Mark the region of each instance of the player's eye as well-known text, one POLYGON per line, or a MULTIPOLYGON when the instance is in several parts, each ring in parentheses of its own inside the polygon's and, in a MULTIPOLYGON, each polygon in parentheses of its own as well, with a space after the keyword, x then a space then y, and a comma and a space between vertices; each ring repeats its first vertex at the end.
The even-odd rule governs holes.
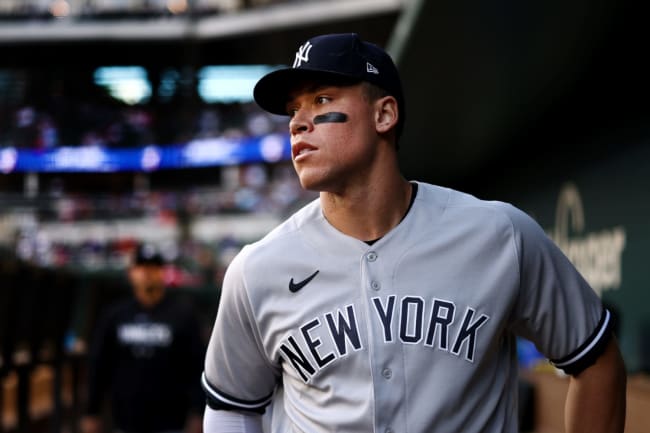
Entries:
POLYGON ((327 96, 321 95, 320 95, 316 97, 316 104, 321 105, 331 101, 331 98, 327 96))
POLYGON ((290 118, 293 118, 297 112, 298 110, 297 108, 293 107, 288 107, 287 109, 287 113, 290 118))

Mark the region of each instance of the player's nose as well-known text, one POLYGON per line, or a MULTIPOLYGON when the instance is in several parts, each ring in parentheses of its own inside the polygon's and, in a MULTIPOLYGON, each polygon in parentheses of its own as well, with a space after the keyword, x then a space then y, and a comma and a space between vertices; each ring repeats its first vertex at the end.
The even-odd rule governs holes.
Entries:
POLYGON ((313 126, 313 123, 309 117, 308 113, 304 110, 296 110, 292 115, 289 124, 289 128, 291 135, 295 135, 299 133, 310 131, 313 126))

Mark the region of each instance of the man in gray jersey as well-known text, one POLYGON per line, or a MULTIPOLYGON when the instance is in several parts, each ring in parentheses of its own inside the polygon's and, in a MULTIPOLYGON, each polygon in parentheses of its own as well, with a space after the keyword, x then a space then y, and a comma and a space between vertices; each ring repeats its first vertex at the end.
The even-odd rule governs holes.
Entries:
POLYGON ((397 69, 385 51, 351 34, 315 36, 298 48, 292 67, 271 72, 258 82, 253 93, 258 104, 271 113, 288 114, 294 167, 304 188, 320 192, 320 197, 300 210, 261 240, 244 248, 232 262, 225 276, 221 302, 207 354, 202 382, 208 401, 203 425, 206 432, 261 432, 261 414, 272 401, 272 432, 493 432, 517 433, 517 382, 516 335, 530 339, 557 366, 571 375, 566 407, 567 432, 623 432, 625 412, 625 369, 612 331, 610 315, 592 289, 534 221, 519 210, 505 203, 484 201, 450 189, 403 179, 397 164, 397 143, 404 124, 404 99, 397 69))

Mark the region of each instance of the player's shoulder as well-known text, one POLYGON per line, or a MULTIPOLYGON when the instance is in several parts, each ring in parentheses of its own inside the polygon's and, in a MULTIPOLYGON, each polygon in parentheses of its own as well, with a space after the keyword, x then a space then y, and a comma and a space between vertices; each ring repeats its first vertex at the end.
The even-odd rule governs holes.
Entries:
POLYGON ((469 193, 441 186, 418 182, 418 198, 439 209, 454 221, 461 217, 463 221, 490 222, 510 226, 515 230, 526 230, 531 226, 536 226, 534 219, 522 210, 510 203, 505 201, 481 199, 469 193))
POLYGON ((471 209, 477 212, 509 212, 517 208, 510 204, 502 201, 481 199, 469 193, 447 187, 420 182, 418 182, 418 192, 417 199, 426 201, 431 205, 442 207, 444 209, 471 209))
POLYGON ((240 264, 256 259, 261 260, 269 260, 275 257, 281 257, 295 248, 296 243, 303 242, 300 237, 300 232, 303 227, 311 224, 322 223, 323 217, 319 199, 315 199, 298 210, 260 239, 249 244, 245 245, 233 261, 233 265, 240 264))

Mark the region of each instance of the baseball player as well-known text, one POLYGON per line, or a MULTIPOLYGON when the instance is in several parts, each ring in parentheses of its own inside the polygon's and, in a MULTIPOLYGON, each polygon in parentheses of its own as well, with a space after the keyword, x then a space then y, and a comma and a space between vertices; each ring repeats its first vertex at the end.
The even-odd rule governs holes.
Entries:
POLYGON ((271 113, 288 114, 294 166, 302 186, 321 194, 261 240, 243 248, 226 272, 220 306, 207 352, 202 382, 208 403, 204 419, 205 432, 261 432, 261 413, 272 403, 271 428, 273 432, 464 432, 518 433, 516 335, 528 338, 558 367, 571 375, 565 422, 569 432, 623 432, 625 409, 625 369, 611 328, 611 316, 592 289, 536 223, 523 212, 506 203, 485 201, 447 188, 403 179, 397 164, 397 143, 404 124, 404 98, 398 72, 390 57, 378 46, 362 41, 355 33, 315 36, 298 48, 292 67, 271 72, 258 82, 253 93, 258 104, 271 113))

